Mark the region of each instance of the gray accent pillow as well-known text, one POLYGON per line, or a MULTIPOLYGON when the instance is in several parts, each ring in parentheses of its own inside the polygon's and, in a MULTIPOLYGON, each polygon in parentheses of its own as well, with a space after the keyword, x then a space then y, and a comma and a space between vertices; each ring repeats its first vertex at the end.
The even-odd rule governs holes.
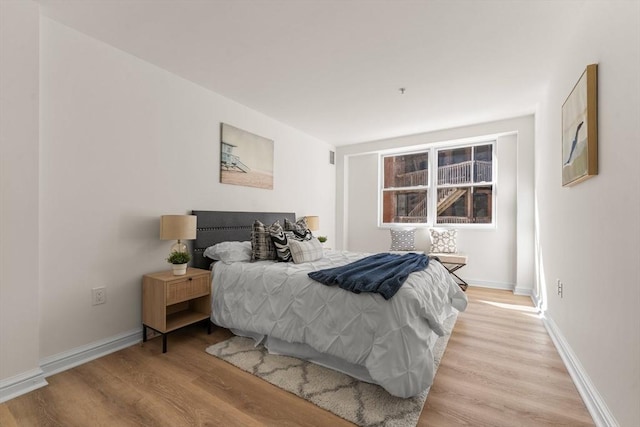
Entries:
POLYGON ((415 251, 415 229, 409 229, 393 228, 390 230, 391 234, 391 246, 390 250, 395 251, 415 251))

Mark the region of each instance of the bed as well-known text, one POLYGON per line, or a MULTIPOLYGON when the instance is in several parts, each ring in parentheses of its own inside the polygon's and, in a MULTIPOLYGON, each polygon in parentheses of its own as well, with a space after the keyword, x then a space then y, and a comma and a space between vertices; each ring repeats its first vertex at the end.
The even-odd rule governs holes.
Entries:
MULTIPOLYGON (((212 322, 238 335, 250 337, 273 353, 294 356, 346 373, 358 379, 380 385, 392 395, 402 397, 416 396, 432 384, 435 370, 432 349, 438 337, 448 333, 444 325, 447 318, 466 308, 467 298, 445 268, 436 261, 430 261, 426 269, 410 274, 405 283, 391 299, 385 300, 380 294, 368 293, 356 294, 339 288, 323 285, 309 278, 308 272, 347 264, 371 254, 336 251, 326 251, 321 259, 300 264, 271 261, 237 262, 215 262, 212 269, 212 322)), ((204 256, 205 249, 220 242, 249 240, 253 222, 257 219, 266 224, 283 220, 295 221, 294 213, 276 213, 193 211, 198 219, 198 231, 194 246, 194 267, 209 268, 211 261, 204 256)))

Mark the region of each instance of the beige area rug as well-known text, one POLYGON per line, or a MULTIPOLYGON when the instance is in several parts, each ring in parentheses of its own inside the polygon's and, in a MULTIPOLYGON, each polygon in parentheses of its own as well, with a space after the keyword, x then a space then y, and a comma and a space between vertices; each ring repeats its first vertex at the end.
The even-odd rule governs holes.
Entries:
MULTIPOLYGON (((429 389, 412 398, 404 399, 392 396, 379 386, 357 380, 349 376, 298 358, 269 354, 262 344, 256 347, 252 339, 241 337, 234 337, 206 348, 207 352, 306 400, 360 426, 415 427, 427 397, 429 389)), ((437 340, 434 350, 436 370, 444 353, 450 333, 437 340)), ((452 330, 458 316, 452 316, 445 322, 448 332, 452 330)))

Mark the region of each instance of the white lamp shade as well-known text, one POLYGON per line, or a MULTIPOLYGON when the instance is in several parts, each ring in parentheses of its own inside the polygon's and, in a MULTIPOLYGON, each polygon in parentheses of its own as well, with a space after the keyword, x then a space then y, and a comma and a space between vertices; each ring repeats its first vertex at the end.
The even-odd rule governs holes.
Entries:
POLYGON ((197 219, 195 215, 162 215, 160 222, 160 240, 192 240, 196 238, 196 233, 197 219))
POLYGON ((319 217, 317 216, 306 216, 305 218, 308 227, 310 231, 315 231, 319 230, 319 217))

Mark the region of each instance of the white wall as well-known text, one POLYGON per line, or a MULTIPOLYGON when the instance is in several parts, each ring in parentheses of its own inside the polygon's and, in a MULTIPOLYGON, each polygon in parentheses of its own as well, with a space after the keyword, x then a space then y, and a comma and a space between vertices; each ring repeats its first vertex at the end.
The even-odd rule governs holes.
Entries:
POLYGON ((640 276, 640 42, 640 3, 636 1, 585 2, 575 10, 575 37, 568 40, 536 117, 536 190, 538 227, 540 282, 537 292, 547 309, 547 316, 555 322, 597 390, 621 426, 634 426, 640 423, 640 276), (599 175, 573 187, 563 188, 561 182, 561 106, 587 65, 593 63, 599 63, 598 115, 599 175), (564 282, 564 295, 562 299, 556 294, 555 283, 558 278, 564 282))
POLYGON ((529 293, 534 282, 533 267, 533 216, 523 214, 533 210, 533 158, 530 154, 533 150, 533 115, 520 118, 466 127, 354 145, 338 148, 337 234, 344 247, 350 250, 370 252, 389 250, 390 236, 388 228, 378 228, 378 152, 383 150, 409 148, 432 143, 492 135, 497 138, 496 152, 498 161, 497 204, 497 227, 480 229, 458 228, 458 250, 469 255, 469 261, 462 274, 472 284, 515 289, 519 292, 529 293))
POLYGON ((159 218, 161 214, 186 213, 192 210, 286 211, 320 216, 321 232, 334 238, 335 187, 335 167, 329 164, 329 145, 96 40, 39 15, 37 4, 31 2, 2 2, 2 245, 0 389, 5 397, 17 381, 25 392, 25 379, 43 372, 38 368, 86 351, 121 336, 139 335, 141 328, 141 277, 145 273, 168 269, 165 259, 171 243, 159 240, 159 218), (220 122, 228 123, 275 141, 274 191, 219 184, 220 122), (91 288, 107 286, 107 304, 91 306, 91 288))
POLYGON ((38 362, 39 357, 38 302, 38 160, 38 32, 39 13, 37 4, 30 1, 1 1, 0 6, 0 85, 0 188, 0 386, 7 377, 17 381, 29 381, 40 374, 38 362))
POLYGON ((159 240, 159 215, 171 213, 187 213, 190 209, 264 211, 292 211, 300 215, 319 215, 323 232, 333 236, 335 169, 328 162, 329 145, 300 133, 269 118, 49 19, 42 17, 41 94, 42 123, 40 185, 40 219, 41 233, 40 256, 42 318, 41 356, 50 356, 87 343, 140 327, 140 282, 143 274, 168 268, 164 260, 170 244, 159 240), (220 122, 225 122, 275 141, 274 191, 219 184, 220 122), (107 305, 90 305, 91 289, 97 286, 107 286, 107 305), (69 258, 59 256, 65 252, 73 255, 69 258))

